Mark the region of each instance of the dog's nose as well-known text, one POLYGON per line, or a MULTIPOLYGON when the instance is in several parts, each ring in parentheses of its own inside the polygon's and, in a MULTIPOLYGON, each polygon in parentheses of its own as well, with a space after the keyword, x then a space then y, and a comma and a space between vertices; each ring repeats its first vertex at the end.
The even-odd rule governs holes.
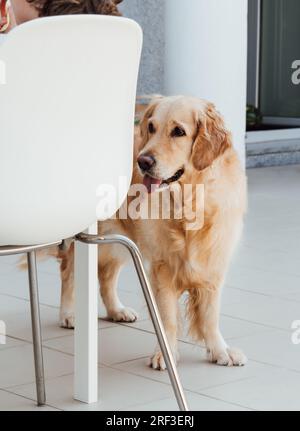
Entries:
POLYGON ((150 170, 155 164, 156 163, 154 157, 150 155, 143 155, 139 156, 137 161, 139 166, 142 171, 146 172, 150 171, 150 170))

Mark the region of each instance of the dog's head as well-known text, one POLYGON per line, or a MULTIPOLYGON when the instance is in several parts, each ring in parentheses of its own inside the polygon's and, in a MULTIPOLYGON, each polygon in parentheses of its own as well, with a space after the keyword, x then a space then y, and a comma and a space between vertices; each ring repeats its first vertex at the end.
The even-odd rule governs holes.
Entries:
POLYGON ((150 192, 166 186, 183 178, 185 173, 195 170, 199 172, 207 168, 231 146, 231 135, 226 129, 222 118, 211 103, 200 99, 181 97, 171 97, 169 98, 160 98, 153 101, 147 109, 141 122, 141 135, 142 139, 141 150, 137 159, 139 168, 144 180, 144 184, 150 192))

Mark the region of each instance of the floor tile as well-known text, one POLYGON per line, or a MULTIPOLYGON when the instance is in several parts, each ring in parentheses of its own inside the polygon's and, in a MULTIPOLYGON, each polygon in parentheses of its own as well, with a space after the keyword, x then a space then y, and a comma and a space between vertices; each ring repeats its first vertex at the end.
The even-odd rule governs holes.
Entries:
POLYGON ((3 390, 0 390, 0 411, 38 411, 36 412, 45 411, 57 411, 58 409, 53 408, 49 406, 38 407, 34 401, 3 390))
POLYGON ((238 341, 239 345, 245 352, 250 359, 279 367, 283 367, 292 370, 296 370, 300 372, 300 344, 296 345, 292 343, 292 330, 289 331, 276 330, 262 334, 258 334, 241 338, 238 341))
MULTIPOLYGON (((220 319, 220 325, 221 331, 225 339, 229 341, 230 340, 238 338, 257 333, 267 332, 273 329, 254 323, 245 321, 228 316, 224 316, 222 315, 220 319)), ((154 328, 152 323, 150 319, 135 322, 134 327, 135 328, 149 332, 154 333, 154 328)), ((199 344, 188 335, 188 323, 183 318, 183 325, 182 332, 179 336, 179 340, 187 342, 193 344, 199 344)), ((130 326, 127 323, 126 326, 130 326)))
POLYGON ((37 262, 38 267, 38 271, 41 272, 57 276, 59 276, 60 272, 60 268, 59 263, 55 258, 51 257, 50 258, 39 260, 37 262))
POLYGON ((291 372, 286 370, 277 370, 270 373, 249 379, 244 381, 240 381, 209 389, 202 392, 205 394, 214 397, 223 401, 234 403, 238 403, 255 410, 272 410, 276 411, 289 410, 293 410, 300 411, 300 405, 299 391, 300 383, 300 374, 291 372))
POLYGON ((229 286, 239 289, 252 292, 258 293, 262 295, 275 296, 279 296, 284 297, 291 293, 296 293, 300 291, 300 277, 296 275, 287 274, 274 271, 272 269, 268 270, 257 268, 247 267, 247 259, 244 259, 244 265, 241 264, 232 266, 227 277, 226 282, 229 286))
MULTIPOLYGON (((0 388, 9 388, 13 386, 29 383, 35 381, 33 351, 32 345, 28 344, 23 346, 1 350, 0 361, 0 388)), ((43 350, 44 358, 45 374, 46 378, 51 378, 67 374, 73 372, 73 365, 74 359, 72 356, 57 352, 44 348, 43 350)))
MULTIPOLYGON (((15 268, 8 274, 0 274, 0 294, 5 294, 28 300, 29 298, 28 276, 26 271, 22 271, 15 268)), ((38 271, 39 295, 40 303, 47 305, 59 307, 60 301, 60 280, 58 275, 53 275, 38 271)))
POLYGON ((3 263, 11 266, 15 266, 19 260, 20 259, 20 255, 10 255, 6 256, 1 256, 0 259, 0 266, 3 263))
MULTIPOLYGON (((4 340, 5 338, 5 344, 1 344, 0 342, 0 352, 5 349, 7 349, 15 347, 19 347, 26 344, 27 343, 23 340, 21 340, 15 339, 7 336, 3 339, 2 337, 1 340, 4 340)), ((1 359, 0 361, 1 363, 1 359)))
MULTIPOLYGON (((72 400, 73 386, 73 375, 65 376, 47 381, 47 401, 49 405, 65 410, 77 410, 87 411, 91 410, 102 411, 117 411, 135 405, 137 399, 142 403, 147 404, 159 398, 167 398, 172 397, 172 391, 171 386, 156 382, 143 378, 105 367, 100 368, 99 379, 99 394, 100 402, 88 405, 72 400)), ((33 384, 13 388, 15 393, 28 397, 32 397, 35 389, 33 384)))
POLYGON ((138 294, 142 295, 142 291, 139 282, 135 269, 132 263, 128 263, 122 270, 120 276, 118 286, 119 289, 122 290, 136 294, 138 294))
MULTIPOLYGON (((0 319, 5 322, 7 335, 32 342, 31 316, 30 307, 30 302, 28 301, 4 295, 0 295, 0 319)), ((59 309, 57 308, 40 305, 42 333, 43 340, 45 340, 62 336, 70 335, 70 330, 59 328, 59 309)))
MULTIPOLYGON (((285 251, 274 250, 270 251, 263 251, 256 247, 244 247, 237 255, 234 262, 238 266, 241 264, 249 268, 261 270, 265 272, 270 272, 274 277, 274 273, 277 274, 296 276, 300 277, 300 267, 299 263, 300 257, 300 250, 295 254, 289 253, 285 251)), ((297 228, 299 225, 299 220, 297 216, 297 228)), ((296 286, 299 289, 298 283, 296 286)))
MULTIPOLYGON (((245 379, 259 375, 263 373, 266 368, 272 368, 265 365, 250 361, 243 367, 224 367, 209 363, 206 358, 205 350, 196 346, 180 343, 179 349, 180 355, 180 360, 178 364, 178 371, 180 375, 183 386, 187 390, 198 392, 205 388, 245 379)), ((169 381, 168 373, 154 370, 147 366, 147 358, 143 358, 116 365, 114 367, 124 371, 158 381, 168 383, 169 381)))
POLYGON ((293 301, 282 299, 275 297, 266 296, 252 293, 254 294, 247 294, 247 301, 241 303, 237 306, 233 305, 226 305, 222 307, 222 314, 228 316, 237 318, 268 326, 269 327, 283 329, 289 331, 293 320, 300 319, 300 312, 299 303, 293 301))
MULTIPOLYGON (((281 219, 274 224, 274 212, 272 215, 272 206, 268 207, 264 210, 269 216, 269 228, 261 227, 259 225, 259 220, 256 215, 258 207, 255 203, 254 213, 252 220, 254 224, 252 229, 246 225, 246 228, 242 240, 242 244, 261 251, 270 252, 280 251, 290 253, 291 247, 296 253, 297 256, 299 252, 296 247, 297 243, 297 238, 299 238, 300 231, 294 221, 289 224, 290 220, 289 219, 288 214, 282 214, 281 219)), ((290 208, 290 212, 295 212, 295 206, 300 204, 292 200, 289 202, 278 202, 278 200, 274 202, 274 211, 278 211, 278 205, 284 205, 290 208)), ((270 205, 271 202, 267 202, 266 205, 270 205)))
MULTIPOLYGON (((300 320, 300 223, 300 166, 295 166, 260 169, 252 169, 247 172, 249 183, 249 209, 241 242, 232 261, 222 294, 221 319, 221 328, 228 344, 242 348, 249 359, 248 365, 241 368, 221 367, 207 363, 204 349, 196 345, 183 333, 180 344, 181 359, 178 368, 191 408, 197 410, 258 410, 269 409, 273 410, 300 409, 299 393, 300 379, 300 344, 293 345, 291 325, 294 320, 300 320)), ((156 346, 156 340, 135 270, 131 264, 122 270, 119 282, 120 297, 124 304, 137 310, 141 318, 133 324, 118 324, 105 320, 106 311, 99 300, 99 340, 100 362, 105 365, 100 370, 99 383, 101 402, 88 406, 73 400, 73 331, 58 328, 58 315, 60 299, 60 279, 58 263, 53 259, 43 261, 38 261, 38 272, 43 332, 48 401, 50 406, 44 409, 58 408, 68 410, 153 410, 164 411, 177 409, 167 372, 157 372, 147 367, 147 361, 156 346)), ((17 270, 18 256, 0 257, 0 320, 5 321, 7 328, 7 343, 0 346, 0 388, 9 388, 8 392, 0 389, 0 409, 23 410, 35 410, 35 383, 31 337, 27 272, 17 270)))
POLYGON ((299 303, 300 301, 300 292, 295 292, 293 293, 287 294, 286 293, 285 298, 290 300, 292 301, 295 301, 299 303))
POLYGON ((27 310, 29 305, 29 301, 24 299, 14 297, 10 295, 0 294, 0 318, 1 320, 5 320, 11 316, 12 314, 25 313, 27 310))
MULTIPOLYGON (((117 325, 116 326, 104 329, 99 331, 99 361, 103 364, 110 365, 138 358, 149 356, 152 354, 156 345, 156 338, 154 335, 125 326, 117 325)), ((73 354, 74 348, 74 341, 73 336, 68 336, 50 340, 49 340, 44 343, 46 347, 63 352, 73 354)))
POLYGON ((224 305, 229 305, 243 303, 245 300, 245 293, 242 289, 233 287, 233 288, 228 286, 226 283, 222 290, 221 301, 221 310, 224 305))
MULTIPOLYGON (((228 403, 218 400, 189 392, 185 392, 186 397, 188 406, 191 411, 245 411, 249 410, 249 409, 236 405, 228 403)), ((166 412, 171 411, 178 411, 178 406, 174 396, 171 398, 163 399, 148 403, 144 404, 138 404, 131 407, 132 410, 137 411, 162 411, 166 412)), ((130 409, 121 409, 125 411, 130 411, 130 409)))

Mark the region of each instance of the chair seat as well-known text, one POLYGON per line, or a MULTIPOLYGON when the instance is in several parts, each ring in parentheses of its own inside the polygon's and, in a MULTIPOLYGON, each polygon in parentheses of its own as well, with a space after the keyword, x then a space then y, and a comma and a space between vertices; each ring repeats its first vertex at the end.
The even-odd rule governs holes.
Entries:
POLYGON ((119 17, 92 15, 78 15, 41 18, 18 26, 9 33, 0 47, 0 61, 6 65, 6 85, 0 85, 0 123, 1 137, 0 182, 1 209, 0 214, 0 245, 11 244, 27 245, 48 243, 73 236, 84 230, 98 219, 107 219, 117 211, 126 197, 132 176, 134 122, 136 87, 142 41, 142 33, 138 24, 131 20, 119 17))
POLYGON ((41 249, 59 245, 63 242, 62 241, 58 241, 58 242, 49 243, 36 245, 23 245, 19 246, 15 245, 0 246, 0 256, 9 255, 19 254, 23 253, 27 253, 41 249))

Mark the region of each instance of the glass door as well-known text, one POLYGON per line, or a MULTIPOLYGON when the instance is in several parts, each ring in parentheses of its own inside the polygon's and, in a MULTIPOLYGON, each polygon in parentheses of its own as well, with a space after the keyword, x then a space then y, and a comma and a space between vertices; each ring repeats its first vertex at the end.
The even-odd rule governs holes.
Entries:
POLYGON ((264 123, 286 126, 300 126, 300 0, 262 0, 261 5, 260 53, 259 90, 259 108, 263 117, 264 123))

